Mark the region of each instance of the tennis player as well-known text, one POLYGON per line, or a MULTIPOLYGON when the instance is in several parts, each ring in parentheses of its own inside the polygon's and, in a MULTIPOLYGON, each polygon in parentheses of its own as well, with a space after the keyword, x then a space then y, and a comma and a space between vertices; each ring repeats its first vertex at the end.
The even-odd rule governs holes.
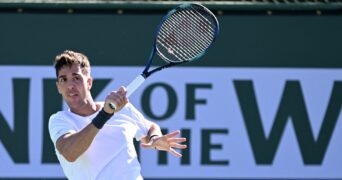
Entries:
POLYGON ((67 50, 56 56, 54 65, 57 78, 56 85, 59 92, 69 107, 67 111, 60 111, 52 115, 49 120, 49 130, 50 136, 55 146, 56 154, 66 176, 69 180, 106 180, 110 179, 123 180, 139 180, 143 179, 140 166, 133 142, 134 138, 141 142, 142 147, 155 149, 169 152, 176 157, 183 156, 175 150, 177 149, 184 149, 188 146, 181 144, 187 140, 181 137, 177 137, 180 133, 178 130, 162 136, 159 125, 145 119, 141 113, 130 103, 126 96, 126 91, 124 87, 120 87, 117 91, 113 91, 108 94, 104 102, 94 102, 90 91, 93 85, 93 80, 91 76, 91 68, 88 58, 82 53, 67 50), (108 105, 112 102, 116 107, 115 111, 108 105))

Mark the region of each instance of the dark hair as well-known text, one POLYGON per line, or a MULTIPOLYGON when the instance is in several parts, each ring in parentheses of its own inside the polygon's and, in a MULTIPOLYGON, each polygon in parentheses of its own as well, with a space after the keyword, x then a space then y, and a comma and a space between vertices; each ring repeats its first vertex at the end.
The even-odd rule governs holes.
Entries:
POLYGON ((69 50, 65 50, 64 52, 56 56, 54 64, 54 66, 56 73, 56 77, 58 77, 58 74, 60 70, 63 66, 67 66, 71 67, 74 64, 79 64, 82 69, 82 71, 85 75, 86 74, 90 75, 90 63, 88 58, 84 54, 77 52, 76 52, 69 50))

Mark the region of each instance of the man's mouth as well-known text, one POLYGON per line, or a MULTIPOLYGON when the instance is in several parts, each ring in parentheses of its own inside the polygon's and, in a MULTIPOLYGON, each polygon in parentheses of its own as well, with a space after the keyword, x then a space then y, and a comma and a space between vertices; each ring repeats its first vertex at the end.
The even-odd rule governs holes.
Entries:
POLYGON ((68 93, 69 98, 70 97, 74 97, 79 95, 76 93, 68 93))

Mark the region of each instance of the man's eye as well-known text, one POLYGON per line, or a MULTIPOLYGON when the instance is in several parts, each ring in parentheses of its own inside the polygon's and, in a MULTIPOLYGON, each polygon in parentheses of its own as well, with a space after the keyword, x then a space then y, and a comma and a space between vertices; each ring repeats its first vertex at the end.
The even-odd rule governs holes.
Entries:
POLYGON ((64 78, 60 78, 59 81, 61 83, 65 82, 67 80, 64 78))
POLYGON ((73 78, 75 79, 74 80, 78 81, 78 80, 82 79, 81 78, 77 76, 73 78))

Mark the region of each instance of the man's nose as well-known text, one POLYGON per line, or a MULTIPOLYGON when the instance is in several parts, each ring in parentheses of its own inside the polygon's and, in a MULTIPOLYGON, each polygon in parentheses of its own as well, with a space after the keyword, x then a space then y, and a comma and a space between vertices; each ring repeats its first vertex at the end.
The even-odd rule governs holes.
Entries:
POLYGON ((70 89, 74 89, 75 85, 75 82, 71 80, 67 81, 67 88, 70 89))

